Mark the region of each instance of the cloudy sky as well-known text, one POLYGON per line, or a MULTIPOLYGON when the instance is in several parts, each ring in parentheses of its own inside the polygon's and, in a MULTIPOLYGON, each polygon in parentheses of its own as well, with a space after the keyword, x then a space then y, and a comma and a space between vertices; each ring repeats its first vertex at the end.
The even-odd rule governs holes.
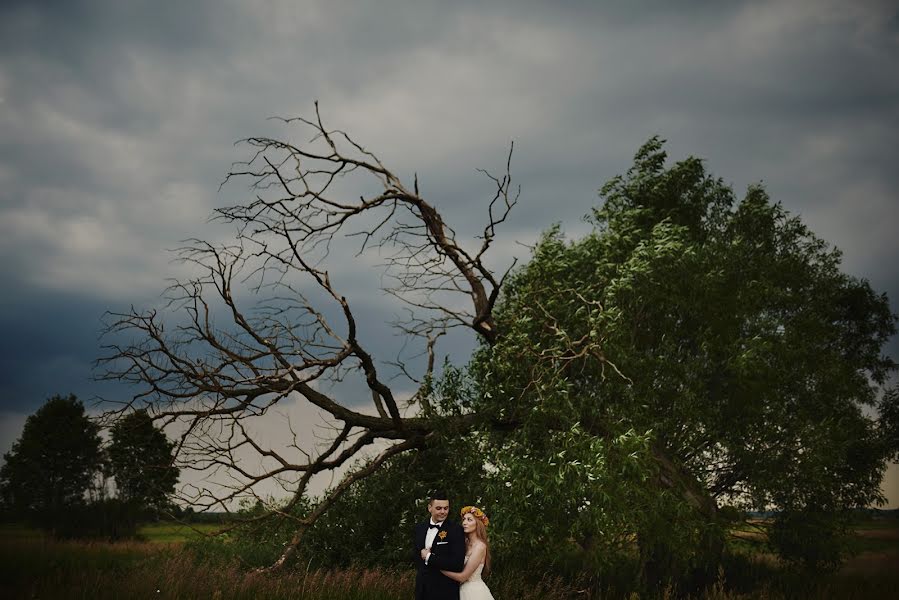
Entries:
MULTIPOLYGON (((637 147, 653 134, 664 137, 673 160, 696 154, 740 193, 751 183, 763 182, 770 194, 844 252, 846 270, 899 299, 899 237, 894 233, 899 209, 896 139, 899 129, 899 16, 892 2, 833 0, 734 2, 423 2, 260 1, 171 3, 102 1, 38 2, 7 0, 0 4, 0 259, 0 451, 7 451, 26 418, 51 394, 74 392, 82 398, 125 396, 130 390, 92 381, 92 362, 100 353, 98 338, 103 311, 157 305, 166 279, 179 271, 169 251, 191 235, 216 239, 224 233, 205 224, 211 209, 247 199, 246 186, 219 186, 232 161, 248 158, 248 149, 233 142, 252 135, 293 136, 298 133, 266 118, 272 116, 311 116, 316 99, 328 124, 348 131, 401 176, 418 173, 423 192, 462 235, 475 233, 492 190, 477 168, 501 171, 511 141, 516 142, 511 172, 522 189, 520 205, 500 233, 497 262, 528 256, 524 246, 555 221, 572 237, 586 230, 581 218, 597 201, 597 189, 611 176, 627 168, 637 147)), ((368 292, 360 309, 364 321, 380 324, 394 312, 386 297, 368 292)), ((899 506, 899 479, 894 468, 885 486, 893 507, 899 506)), ((464 359, 465 340, 449 346, 464 359)), ((899 341, 893 339, 888 351, 899 359, 899 341)), ((363 283, 348 279, 349 294, 363 283)))

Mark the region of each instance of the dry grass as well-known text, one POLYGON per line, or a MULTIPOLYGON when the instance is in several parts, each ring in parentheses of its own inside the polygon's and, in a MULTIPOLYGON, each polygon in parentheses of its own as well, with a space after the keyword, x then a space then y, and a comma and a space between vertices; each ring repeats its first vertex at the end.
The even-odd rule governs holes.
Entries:
MULTIPOLYGON (((399 571, 365 569, 292 571, 274 575, 259 575, 248 572, 237 565, 217 566, 198 562, 195 555, 176 544, 137 542, 118 543, 88 542, 54 542, 46 540, 17 539, 0 541, 0 598, 112 599, 116 598, 155 599, 212 598, 218 600, 256 599, 347 600, 391 600, 412 598, 414 588, 414 574, 411 569, 399 571)), ((574 590, 565 587, 556 579, 549 577, 535 584, 512 579, 499 582, 498 597, 526 600, 559 600, 570 597, 574 590)))
MULTIPOLYGON (((378 569, 321 570, 301 569, 276 575, 254 575, 236 564, 204 559, 177 543, 141 542, 58 542, 9 530, 0 534, 0 598, 110 599, 115 598, 192 598, 217 599, 384 600, 407 599, 413 597, 414 575, 411 568, 397 571, 378 569)), ((860 541, 892 544, 884 551, 866 549, 850 561, 838 575, 814 578, 781 572, 778 564, 765 555, 754 554, 739 565, 731 565, 728 575, 721 573, 717 583, 693 598, 707 600, 776 600, 784 598, 833 598, 862 599, 891 598, 899 587, 895 528, 860 532, 860 541)), ((498 573, 487 580, 497 600, 594 600, 623 597, 632 600, 672 599, 679 596, 668 588, 649 594, 613 594, 595 589, 578 589, 549 574, 537 579, 524 579, 511 573, 498 573)))
POLYGON ((409 574, 367 570, 292 572, 271 576, 253 575, 233 565, 222 567, 198 563, 195 556, 176 545, 130 542, 121 544, 16 540, 0 543, 1 571, 0 598, 58 598, 62 600, 80 598, 158 598, 273 599, 294 598, 309 600, 339 599, 356 600, 391 600, 408 596, 413 582, 409 574))

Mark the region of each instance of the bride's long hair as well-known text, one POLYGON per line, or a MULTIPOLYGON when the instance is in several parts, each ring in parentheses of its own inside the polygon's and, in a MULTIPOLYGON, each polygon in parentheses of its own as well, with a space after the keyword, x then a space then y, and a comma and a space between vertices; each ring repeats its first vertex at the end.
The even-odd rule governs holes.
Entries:
POLYGON ((485 544, 486 550, 483 574, 485 575, 489 574, 491 566, 491 555, 487 532, 487 527, 486 523, 489 521, 484 513, 476 507, 465 507, 462 513, 462 517, 470 513, 474 518, 476 527, 474 533, 475 537, 485 544))

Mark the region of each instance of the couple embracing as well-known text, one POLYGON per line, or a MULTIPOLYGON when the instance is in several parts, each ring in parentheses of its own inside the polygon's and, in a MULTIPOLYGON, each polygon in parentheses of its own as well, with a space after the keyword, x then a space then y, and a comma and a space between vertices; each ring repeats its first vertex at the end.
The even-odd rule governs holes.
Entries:
POLYGON ((442 492, 436 492, 429 498, 428 511, 431 516, 430 521, 420 523, 416 526, 414 540, 415 557, 417 568, 415 591, 415 600, 495 600, 481 577, 483 570, 490 570, 490 556, 486 531, 489 521, 481 509, 471 506, 464 507, 461 511, 461 525, 448 519, 450 507, 447 495, 442 492))

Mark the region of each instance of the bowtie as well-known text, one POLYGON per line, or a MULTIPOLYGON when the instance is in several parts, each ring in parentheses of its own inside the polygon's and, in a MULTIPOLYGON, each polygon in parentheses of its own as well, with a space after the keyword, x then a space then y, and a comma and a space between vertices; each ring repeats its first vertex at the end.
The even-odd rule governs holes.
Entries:
POLYGON ((439 529, 440 527, 440 525, 429 524, 429 529, 434 528, 439 529))

